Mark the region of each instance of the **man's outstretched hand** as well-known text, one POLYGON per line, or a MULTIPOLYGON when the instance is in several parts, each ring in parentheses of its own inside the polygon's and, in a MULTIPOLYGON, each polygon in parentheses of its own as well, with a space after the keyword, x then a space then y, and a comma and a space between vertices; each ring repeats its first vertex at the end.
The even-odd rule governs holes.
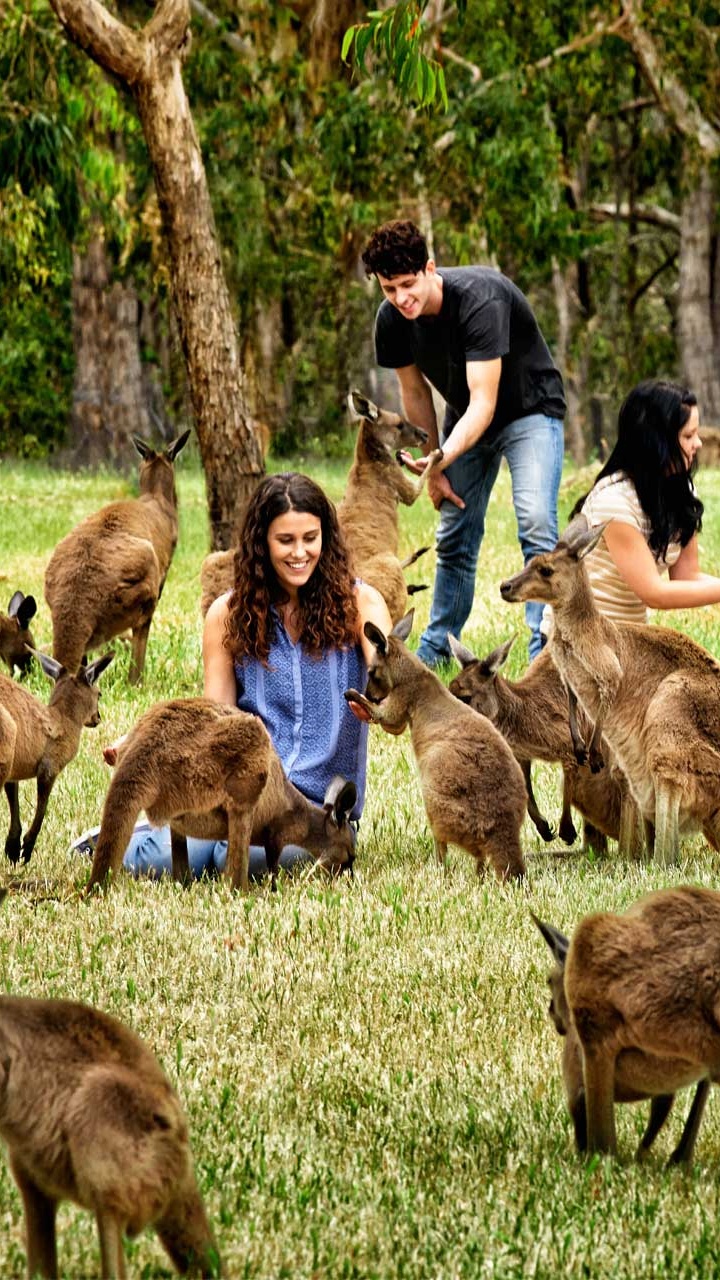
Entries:
MULTIPOLYGON (((435 509, 439 509, 442 502, 448 500, 461 509, 465 509, 465 501, 455 493, 445 473, 432 468, 427 479, 427 490, 435 509)), ((399 458, 403 465, 414 474, 419 475, 423 474, 428 464, 429 458, 414 459, 408 451, 400 451, 399 458)))

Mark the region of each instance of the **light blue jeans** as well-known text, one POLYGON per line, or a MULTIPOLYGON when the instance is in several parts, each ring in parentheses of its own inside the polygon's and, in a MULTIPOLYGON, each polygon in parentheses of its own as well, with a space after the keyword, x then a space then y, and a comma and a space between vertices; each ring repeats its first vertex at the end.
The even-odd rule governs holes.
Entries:
MULTIPOLYGON (((552 549, 557 541, 557 499, 563 459, 563 422, 539 413, 515 420, 504 428, 499 438, 488 443, 482 439, 448 467, 445 472, 454 491, 466 501, 464 511, 448 501, 442 502, 436 540, 437 566, 430 620, 418 646, 418 655, 430 668, 449 658, 448 631, 458 638, 472 609, 478 555, 485 528, 485 512, 504 455, 511 473, 513 504, 517 520, 518 536, 525 564, 538 553, 552 549)), ((539 629, 543 606, 531 601, 525 605, 526 621, 530 629, 529 653, 531 659, 539 653, 544 642, 539 629)))
MULTIPOLYGON (((170 827, 154 828, 146 822, 137 824, 123 859, 123 867, 136 877, 145 876, 156 878, 172 874, 170 827)), ((194 879, 199 879, 203 874, 214 875, 224 871, 228 847, 225 841, 214 841, 187 837, 189 867, 194 879)), ((288 845, 282 849, 279 866, 285 870, 314 860, 307 850, 296 845, 288 845)), ((249 874, 251 879, 262 879, 267 873, 265 849, 261 846, 250 846, 249 874)))

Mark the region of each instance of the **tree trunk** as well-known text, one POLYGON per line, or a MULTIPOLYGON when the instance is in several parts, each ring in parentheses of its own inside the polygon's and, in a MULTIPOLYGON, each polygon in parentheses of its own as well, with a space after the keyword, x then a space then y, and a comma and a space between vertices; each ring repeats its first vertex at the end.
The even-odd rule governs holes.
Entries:
POLYGON ((709 167, 703 163, 697 181, 686 193, 682 202, 678 308, 678 334, 683 378, 698 398, 701 414, 706 421, 720 423, 720 380, 718 376, 719 343, 714 324, 714 268, 712 240, 716 205, 709 167))
POLYGON ((135 432, 147 437, 152 431, 139 348, 139 301, 132 283, 110 285, 110 274, 105 247, 101 237, 94 237, 84 255, 74 255, 72 288, 75 367, 70 444, 74 465, 94 465, 109 461, 124 468, 133 460, 131 437, 135 432))
POLYGON ((67 34, 99 64, 129 88, 136 102, 153 169, 170 261, 171 288, 206 481, 213 549, 225 548, 237 539, 246 504, 263 472, 262 454, 248 415, 238 346, 199 143, 182 82, 182 64, 189 48, 189 0, 160 0, 149 23, 138 33, 120 22, 97 0, 50 0, 67 34))

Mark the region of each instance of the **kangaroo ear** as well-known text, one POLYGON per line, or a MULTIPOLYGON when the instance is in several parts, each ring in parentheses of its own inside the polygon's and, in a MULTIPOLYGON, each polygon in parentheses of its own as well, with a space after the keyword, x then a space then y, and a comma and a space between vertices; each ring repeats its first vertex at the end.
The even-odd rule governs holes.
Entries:
POLYGON ((375 624, 370 621, 366 621, 363 628, 364 634, 383 657, 387 652, 387 638, 383 633, 375 624))
POLYGON ((188 429, 168 445, 165 451, 165 455, 172 463, 183 448, 189 439, 191 433, 188 429))
POLYGON ((587 518, 579 513, 570 523, 565 530, 558 545, 567 547, 568 551, 579 560, 583 558, 593 550, 603 535, 609 520, 589 530, 587 518))
POLYGON ((102 673, 112 661, 115 655, 113 651, 109 651, 99 658, 94 660, 84 671, 84 676, 87 683, 91 686, 96 683, 102 673))
POLYGON ((154 451, 150 445, 141 437, 138 435, 133 435, 132 438, 134 446, 143 459, 146 459, 154 455, 154 451))
POLYGON ((25 629, 31 619, 37 612, 37 604, 33 596, 26 596, 20 591, 16 591, 13 595, 8 606, 8 616, 17 618, 18 623, 21 629, 25 629))
POLYGON ((61 675, 65 673, 65 668, 52 657, 26 644, 25 649, 36 657, 44 673, 51 679, 56 682, 61 675))
POLYGON ((326 790, 323 805, 327 813, 331 813, 338 826, 342 826, 349 816, 357 800, 357 789, 354 782, 345 780, 341 775, 336 775, 331 780, 326 790))
POLYGON ((381 415, 376 405, 359 391, 353 388, 349 393, 348 398, 348 405, 351 412, 358 418, 364 418, 376 423, 381 415))
POLYGON ((532 918, 544 938, 560 968, 564 968, 566 958, 569 946, 569 939, 552 926, 543 922, 531 912, 532 918))
POLYGON ((494 676, 506 661, 516 637, 513 635, 509 640, 490 653, 486 658, 482 660, 482 667, 485 674, 494 676))
POLYGON ((464 669, 477 661, 477 657, 458 640, 448 631, 447 636, 448 643, 453 656, 463 670, 464 669))
POLYGON ((407 640, 412 630, 414 619, 414 609, 410 609, 406 615, 396 623, 391 632, 391 635, 404 642, 407 640))

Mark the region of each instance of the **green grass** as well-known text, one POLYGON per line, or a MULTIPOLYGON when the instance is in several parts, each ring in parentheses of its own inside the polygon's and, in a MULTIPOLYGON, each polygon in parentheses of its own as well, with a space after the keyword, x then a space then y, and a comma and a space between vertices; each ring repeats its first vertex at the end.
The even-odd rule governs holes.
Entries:
MULTIPOLYGON (((100 749, 157 698, 195 693, 201 687, 199 569, 208 542, 202 479, 183 459, 178 468, 181 511, 179 545, 150 635, 144 685, 128 688, 126 645, 101 681, 103 724, 82 737, 80 752, 57 782, 35 855, 0 913, 0 987, 9 992, 85 999, 123 1018, 155 1048, 187 1108, 201 1187, 231 1277, 604 1277, 714 1277, 720 1269, 717 1192, 720 1108, 712 1098, 691 1173, 662 1169, 690 1105, 685 1093, 646 1167, 630 1163, 647 1108, 619 1108, 620 1160, 584 1164, 576 1158, 561 1089, 559 1040, 546 1016, 548 953, 530 918, 529 907, 566 931, 589 909, 621 909, 646 890, 685 881, 718 886, 720 862, 699 837, 684 843, 684 862, 675 868, 587 860, 578 851, 542 844, 529 822, 522 833, 530 871, 527 889, 477 879, 472 858, 455 849, 444 874, 436 868, 408 739, 371 733, 368 793, 355 880, 330 884, 313 875, 282 880, 278 894, 256 887, 245 900, 215 882, 191 888, 125 880, 102 900, 77 900, 90 864, 67 854, 70 838, 98 819, 109 777, 100 749)), ((129 488, 117 476, 70 476, 35 464, 0 463, 0 605, 18 588, 39 598, 36 641, 50 644, 49 615, 42 599, 42 575, 53 545, 79 518, 129 488)), ((463 639, 475 651, 486 652, 518 630, 509 670, 516 675, 526 662, 522 610, 501 601, 496 584, 521 566, 506 471, 493 495, 473 612, 463 639)), ((97 1274, 99 1253, 91 1215, 67 1205, 59 1214, 60 1264, 68 1277, 97 1274)), ((1 1276, 23 1273, 21 1203, 5 1163, 0 1160, 1 1276)), ((698 480, 708 514, 702 539, 704 568, 720 569, 719 472, 698 480)), ((128 1245, 131 1274, 151 1277, 171 1274, 157 1240, 148 1232, 128 1245)), ((404 551, 431 541, 436 517, 425 498, 401 516, 404 551)), ((720 655, 720 611, 708 608, 673 619, 720 655)), ((561 808, 557 772, 538 769, 537 800, 555 821, 561 808)), ((336 499, 342 493, 345 467, 305 464, 336 499)), ((431 552, 410 571, 414 580, 432 582, 431 552)), ((429 592, 415 597, 418 635, 428 615, 429 592)), ((30 686, 45 699, 49 684, 35 671, 30 686)), ((27 820, 35 797, 26 783, 22 805, 27 820)), ((575 496, 570 478, 563 493, 564 512, 575 496)))

